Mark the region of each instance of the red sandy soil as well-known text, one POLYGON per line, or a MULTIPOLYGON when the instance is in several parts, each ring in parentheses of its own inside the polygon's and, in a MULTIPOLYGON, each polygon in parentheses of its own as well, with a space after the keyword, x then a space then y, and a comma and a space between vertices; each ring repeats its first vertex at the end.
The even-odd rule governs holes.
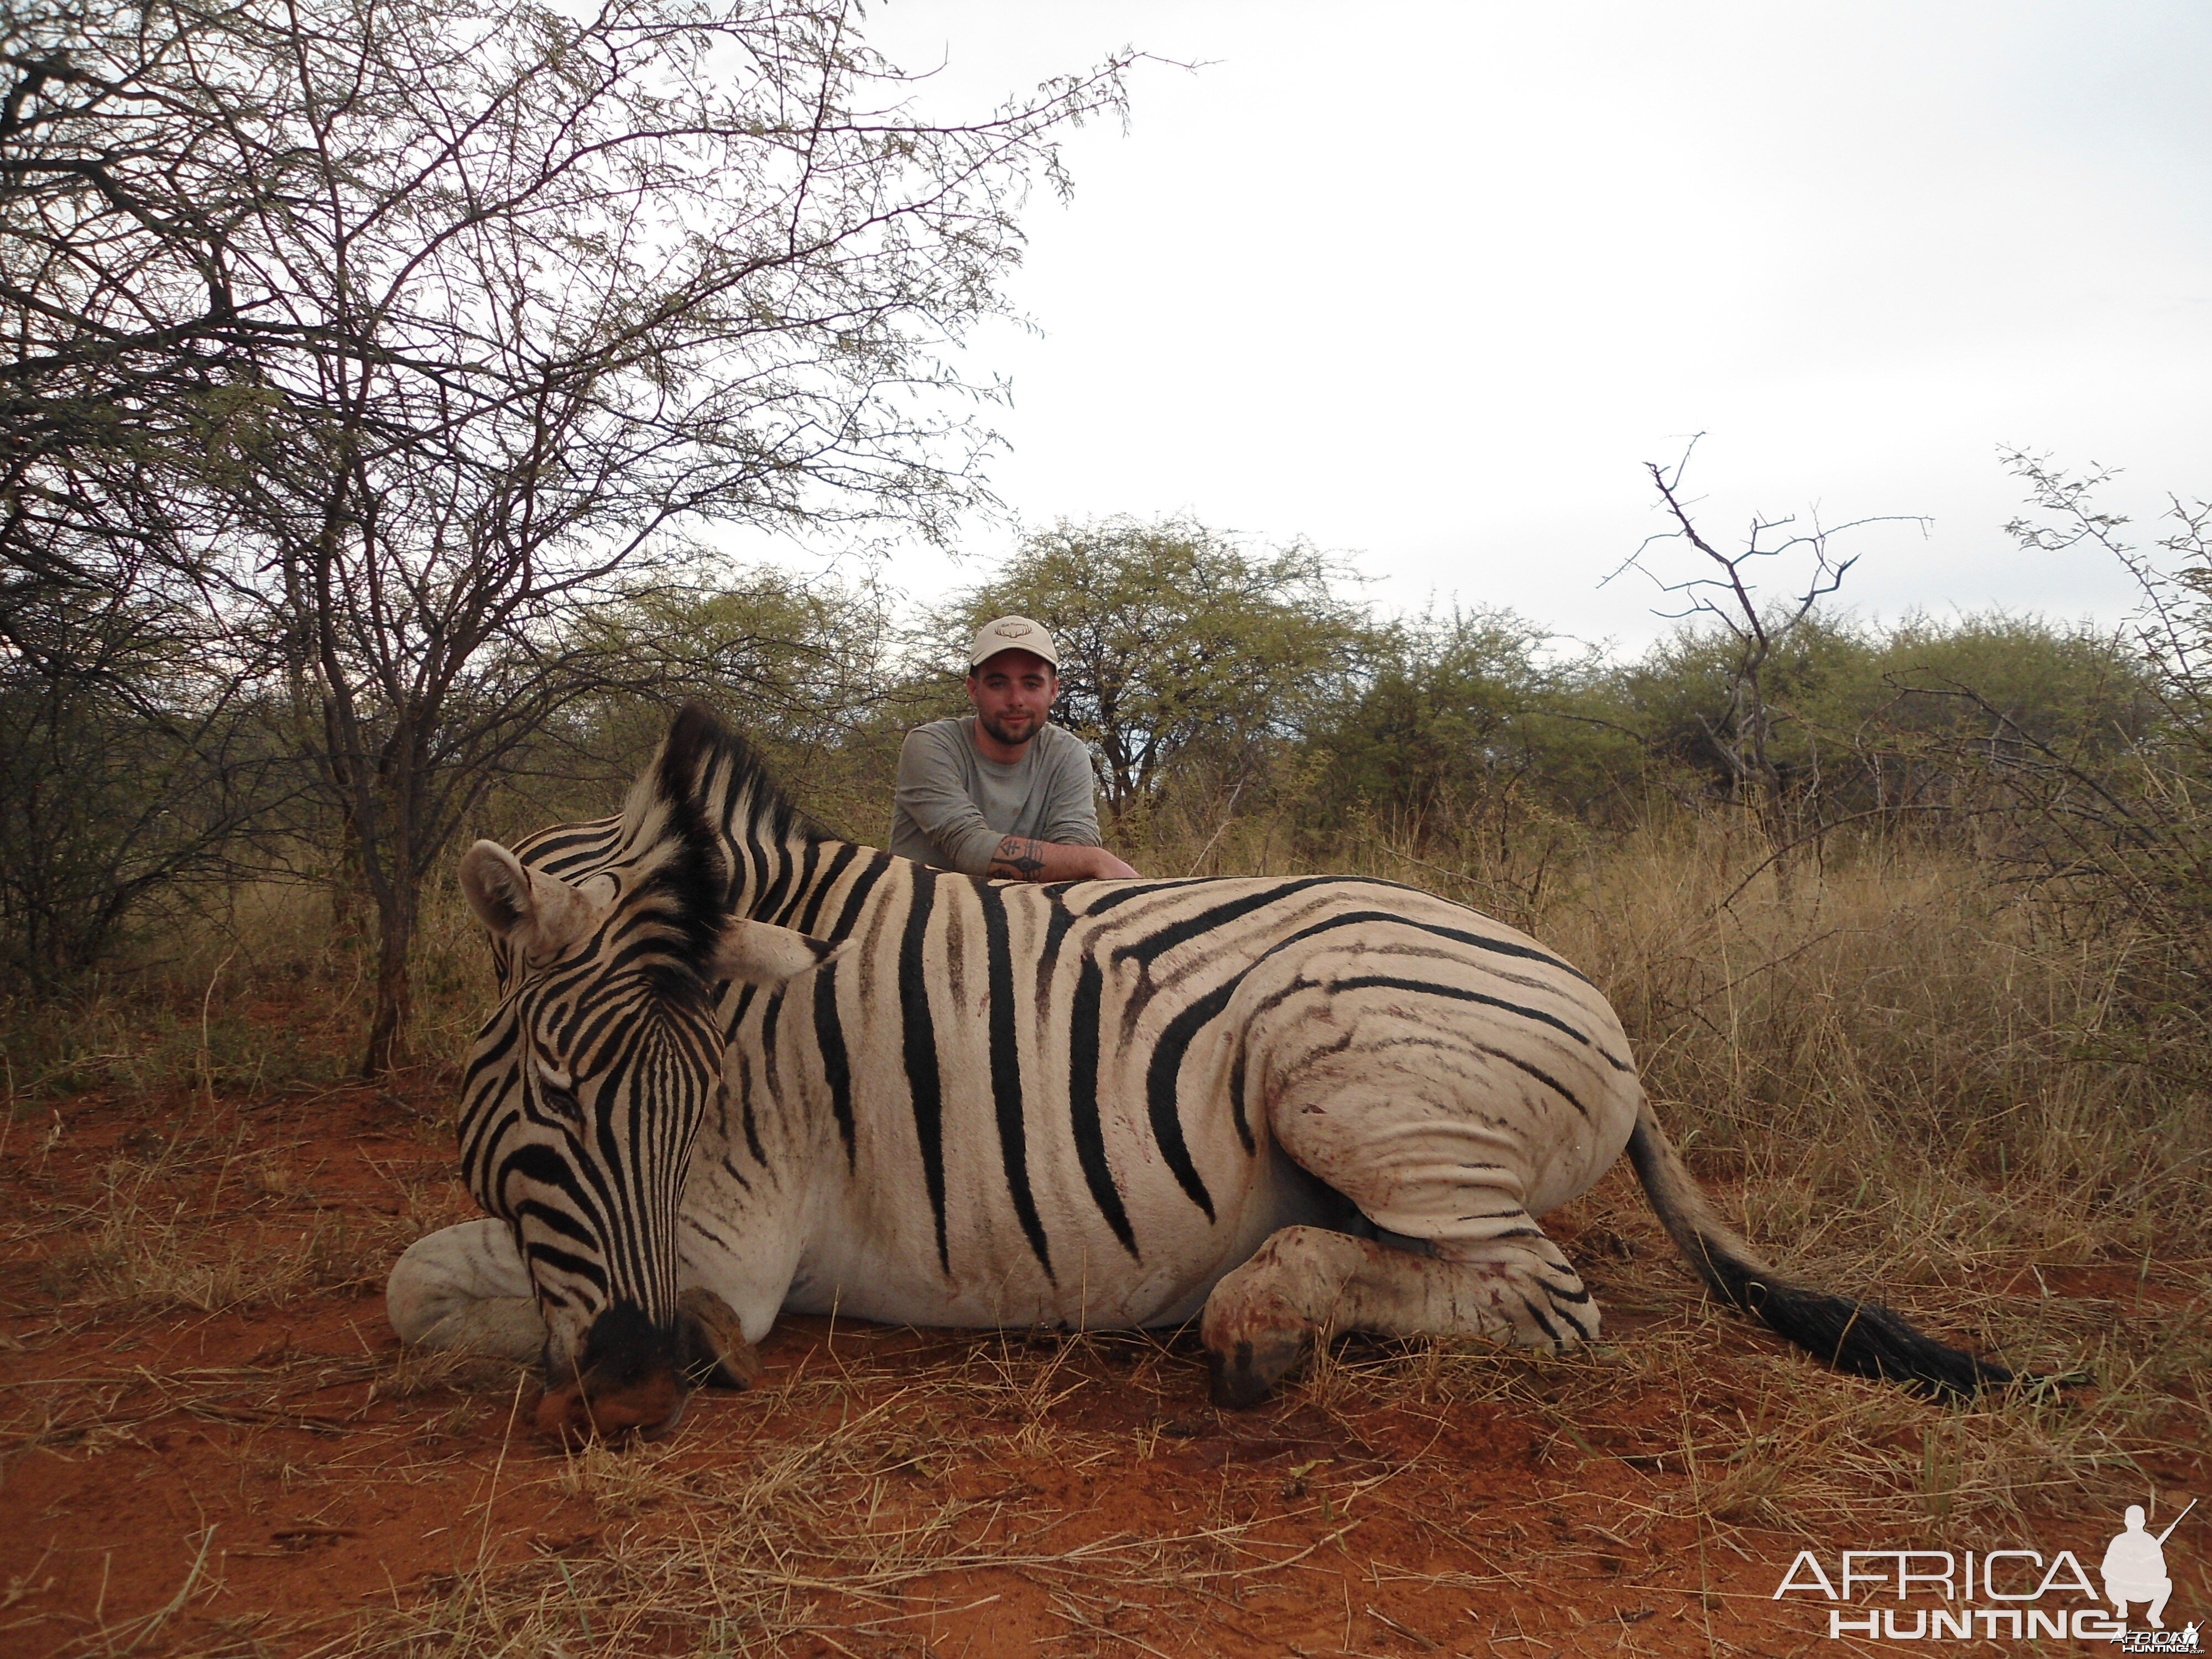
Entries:
MULTIPOLYGON (((407 1237, 471 1212, 439 1114, 447 1086, 422 1078, 392 1091, 360 1085, 235 1100, 122 1103, 97 1092, 15 1114, 0 1173, 15 1238, 0 1290, 0 1654, 348 1651, 371 1645, 379 1619, 439 1601, 471 1573, 558 1586, 560 1572, 684 1534, 682 1484, 744 1468, 760 1437, 869 1419, 916 1447, 914 1462, 871 1474, 883 1514, 915 1516, 960 1496, 963 1565, 864 1597, 823 1588, 778 1652, 994 1654, 1073 1643, 1074 1652, 1279 1654, 1838 1653, 1867 1646, 1829 1640, 1825 1601, 1771 1596, 1794 1553, 1921 1539, 1925 1517, 1866 1521, 1867 1536, 1818 1538, 1717 1518, 1698 1506, 1718 1469, 1685 1462, 1687 1412, 1732 1413, 1750 1371, 1693 1372, 1631 1389, 1603 1423, 1571 1413, 1587 1372, 1519 1361, 1525 1388, 1448 1405, 1391 1374, 1418 1370, 1419 1354, 1355 1350, 1352 1376, 1238 1416, 1212 1409, 1195 1344, 902 1331, 789 1319, 769 1337, 757 1392, 701 1394, 655 1468, 677 1485, 628 1508, 580 1488, 575 1461, 529 1437, 532 1385, 511 1371, 410 1372, 382 1314, 381 1272, 407 1237), (269 1291, 216 1311, 99 1294, 100 1228, 123 1194, 193 1260, 314 1264, 269 1291), (1114 1568, 1157 1546, 1167 1562, 1221 1559, 1252 1571, 1182 1586, 1132 1569, 1125 1597, 1109 1594, 1114 1568), (1105 1549, 1086 1577, 989 1560, 1080 1550, 1105 1549)), ((1577 1255, 1624 1350, 1696 1324, 1769 1384, 1807 1373, 1747 1324, 1705 1313, 1686 1274, 1632 1272, 1631 1243, 1583 1215, 1577 1255)), ((2118 1517, 2093 1510, 2037 1522, 2033 1542, 2096 1563, 2118 1517)), ((2148 1468, 2166 1492, 2211 1492, 2202 1423, 2148 1468)), ((2204 1549, 2176 1547, 2177 1613, 2205 1620, 2204 1549)), ((2075 1273, 2068 1293, 2139 1298, 2157 1274, 2075 1273)), ((646 1645, 690 1652, 706 1638, 674 1624, 646 1645)), ((1939 1409, 1903 1408, 1914 1449, 1939 1409)), ((1946 1650, 2044 1651, 1980 1641, 1946 1650)), ((410 1651, 476 1650, 425 1638, 410 1651)), ((2021 1539, 1956 1538, 1959 1549, 2021 1539)))

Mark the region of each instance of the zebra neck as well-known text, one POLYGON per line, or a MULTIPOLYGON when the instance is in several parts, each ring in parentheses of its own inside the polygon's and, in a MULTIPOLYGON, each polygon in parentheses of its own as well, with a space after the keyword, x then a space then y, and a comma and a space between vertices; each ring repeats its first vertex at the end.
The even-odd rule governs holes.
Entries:
POLYGON ((869 902, 898 868, 914 868, 879 849, 824 837, 818 840, 755 842, 733 851, 742 884, 732 896, 732 911, 821 939, 842 939, 854 931, 866 915, 869 902))

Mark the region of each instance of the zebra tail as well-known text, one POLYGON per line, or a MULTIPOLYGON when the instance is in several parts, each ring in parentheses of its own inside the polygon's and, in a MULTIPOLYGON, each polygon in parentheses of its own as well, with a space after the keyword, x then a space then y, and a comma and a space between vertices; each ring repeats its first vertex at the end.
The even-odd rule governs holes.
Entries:
POLYGON ((2016 1380, 2011 1370, 1928 1337, 1889 1308, 1820 1291, 1775 1271, 1721 1220, 1645 1103, 1641 1107, 1626 1150, 1656 1215, 1684 1258, 1716 1296, 1838 1370, 1864 1376, 1896 1381, 1923 1393, 1962 1397, 2016 1380))

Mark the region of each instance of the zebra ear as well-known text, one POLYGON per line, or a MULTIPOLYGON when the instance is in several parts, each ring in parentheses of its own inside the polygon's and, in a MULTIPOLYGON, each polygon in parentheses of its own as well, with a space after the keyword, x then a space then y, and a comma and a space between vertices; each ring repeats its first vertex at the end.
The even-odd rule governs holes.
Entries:
POLYGON ((774 986, 817 967, 842 952, 844 947, 817 940, 791 929, 733 916, 726 921, 706 975, 709 981, 774 986))
POLYGON ((463 854, 459 872, 462 888, 473 910, 490 932, 529 956, 542 957, 555 954, 589 928, 592 906, 580 892, 556 878, 527 870, 507 848, 489 840, 478 840, 463 854))

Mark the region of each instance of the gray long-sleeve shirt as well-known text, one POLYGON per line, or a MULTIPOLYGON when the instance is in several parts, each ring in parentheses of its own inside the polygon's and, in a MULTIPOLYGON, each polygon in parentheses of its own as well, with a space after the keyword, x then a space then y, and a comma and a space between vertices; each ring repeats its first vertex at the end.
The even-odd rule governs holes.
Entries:
POLYGON ((893 854, 979 877, 985 875, 1000 842, 1009 834, 1065 844, 1101 846, 1089 753, 1080 739, 1060 726, 1044 724, 1012 765, 990 761, 975 748, 973 714, 927 724, 908 732, 902 749, 889 849, 893 854))

